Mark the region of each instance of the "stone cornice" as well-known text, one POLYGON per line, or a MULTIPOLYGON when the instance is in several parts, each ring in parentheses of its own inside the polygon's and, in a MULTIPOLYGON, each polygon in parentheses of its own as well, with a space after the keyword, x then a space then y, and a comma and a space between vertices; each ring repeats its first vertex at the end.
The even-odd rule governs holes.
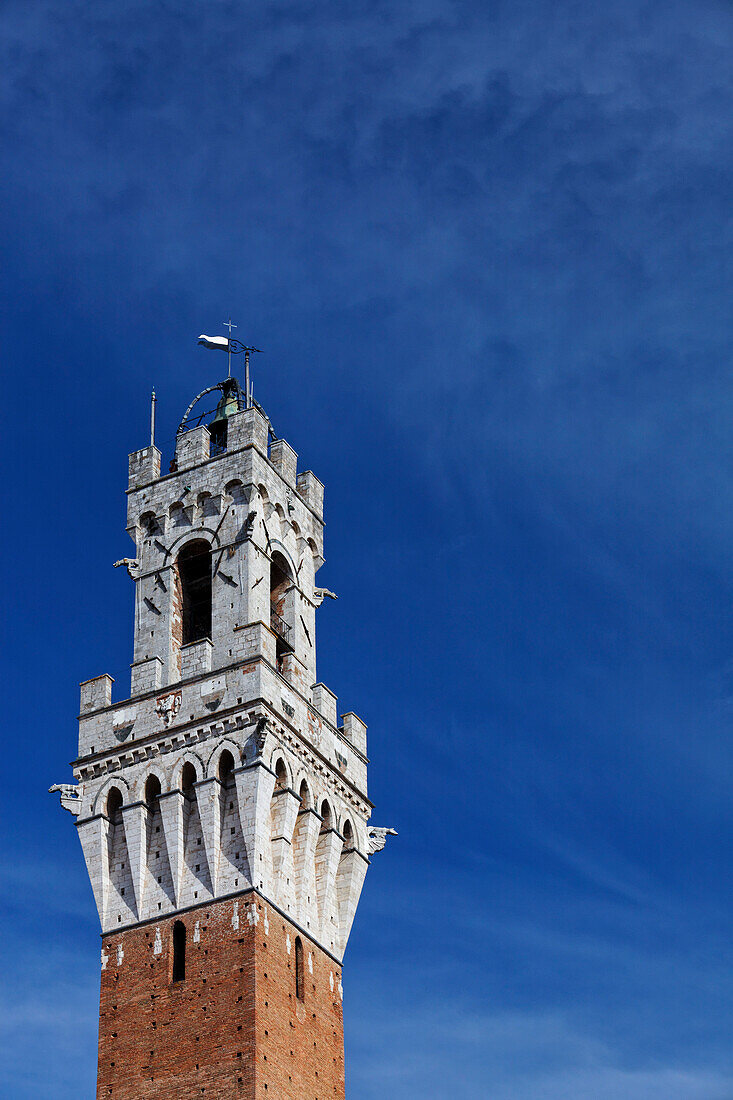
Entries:
POLYGON ((254 726, 265 710, 275 725, 272 732, 276 739, 287 745, 303 763, 363 814, 373 806, 370 800, 293 727, 282 720, 266 699, 249 700, 243 707, 233 707, 209 723, 190 722, 155 733, 118 749, 114 748, 72 762, 76 778, 83 781, 121 772, 145 760, 153 760, 184 748, 189 748, 215 738, 220 738, 254 726))

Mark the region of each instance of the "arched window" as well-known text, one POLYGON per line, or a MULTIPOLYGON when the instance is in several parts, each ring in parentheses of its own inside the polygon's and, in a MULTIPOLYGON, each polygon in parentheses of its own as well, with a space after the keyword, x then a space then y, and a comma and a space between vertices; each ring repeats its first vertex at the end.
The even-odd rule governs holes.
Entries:
POLYGON ((324 799, 320 805, 320 812, 321 820, 320 831, 316 842, 315 857, 315 869, 316 891, 320 916, 324 922, 327 918, 326 908, 329 897, 329 874, 328 870, 331 857, 332 841, 331 831, 333 827, 334 817, 328 801, 324 799))
POLYGON ((239 479, 235 479, 225 485, 225 492, 231 499, 234 506, 247 504, 247 500, 243 485, 239 479))
POLYGON ((343 850, 345 851, 353 849, 354 845, 353 829, 349 820, 346 820, 343 829, 343 850))
POLYGON ((177 982, 185 980, 186 928, 182 921, 175 921, 173 928, 172 940, 173 948, 172 981, 177 982))
POLYGON ((304 977, 303 948, 301 938, 296 936, 295 945, 295 968, 296 990, 296 997, 298 1001, 304 1002, 304 977))
MULTIPOLYGON (((279 758, 275 765, 275 784, 270 804, 271 840, 282 839, 282 832, 286 808, 281 794, 289 788, 289 778, 283 758, 279 758)), ((292 839, 288 836, 288 842, 292 839)))
POLYGON ((223 784, 226 784, 232 780, 234 768, 234 759, 231 752, 226 749, 220 754, 218 765, 218 777, 223 784))
POLYGON ((115 825, 122 823, 122 809, 123 799, 119 788, 112 786, 108 793, 106 807, 106 815, 112 824, 115 825))
POLYGON ((212 602, 211 551, 209 544, 203 540, 197 540, 184 546, 179 555, 177 561, 180 586, 182 633, 181 644, 185 645, 211 636, 211 606, 212 602))
POLYGON ((162 533, 159 521, 154 512, 149 511, 142 514, 139 522, 143 537, 151 537, 162 533))
POLYGON ((311 809, 312 801, 308 785, 304 778, 300 784, 299 795, 299 806, 292 841, 293 865, 295 877, 295 892, 297 901, 301 905, 306 897, 310 903, 310 898, 306 892, 310 887, 310 868, 306 866, 306 857, 308 834, 308 827, 310 816, 307 811, 311 809))
POLYGON ((290 641, 291 630, 286 606, 287 598, 293 587, 293 583, 288 564, 284 556, 279 551, 273 551, 270 569, 271 628, 276 636, 276 656, 279 667, 285 654, 294 651, 290 641))
POLYGON ((185 762, 181 772, 181 788, 184 795, 190 799, 194 797, 194 785, 196 781, 196 773, 194 765, 190 762, 185 762))
POLYGON ((276 780, 276 789, 286 789, 288 786, 288 776, 285 764, 282 758, 277 761, 275 770, 276 780))
POLYGON ((159 797, 161 793, 161 785, 159 779, 154 775, 149 775, 146 781, 144 795, 145 801, 150 811, 154 813, 159 810, 159 797))
POLYGON ((181 502, 176 502, 169 508, 169 516, 172 527, 191 526, 190 514, 181 502))

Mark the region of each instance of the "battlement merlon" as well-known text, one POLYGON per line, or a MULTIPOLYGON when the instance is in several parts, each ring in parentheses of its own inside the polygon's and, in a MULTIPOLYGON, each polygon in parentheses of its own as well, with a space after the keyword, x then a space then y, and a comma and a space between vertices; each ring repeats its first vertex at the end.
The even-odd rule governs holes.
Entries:
POLYGON ((324 485, 311 470, 297 473, 297 454, 284 439, 274 439, 268 449, 268 421, 258 408, 253 407, 234 414, 228 418, 226 452, 212 456, 210 452, 211 440, 208 428, 204 425, 181 434, 177 439, 175 461, 177 469, 160 477, 161 453, 156 446, 148 446, 130 454, 128 495, 157 481, 170 482, 179 475, 199 465, 217 460, 251 447, 261 455, 280 476, 286 487, 296 492, 323 525, 323 509, 324 485))

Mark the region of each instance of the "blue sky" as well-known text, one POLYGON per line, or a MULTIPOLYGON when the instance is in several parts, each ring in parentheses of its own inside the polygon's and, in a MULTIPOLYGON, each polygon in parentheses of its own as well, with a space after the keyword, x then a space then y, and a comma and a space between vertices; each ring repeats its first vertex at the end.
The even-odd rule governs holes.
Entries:
POLYGON ((94 906, 74 828, 45 789, 70 777, 79 681, 108 670, 126 696, 132 643, 132 585, 111 563, 130 551, 124 523, 126 454, 146 442, 149 388, 156 385, 164 450, 190 397, 221 374, 221 362, 194 342, 232 312, 240 337, 266 350, 256 363, 255 392, 279 431, 326 484, 327 562, 318 578, 341 597, 319 613, 320 677, 370 725, 372 820, 400 831, 370 871, 348 952, 344 982, 349 1100, 731 1100, 733 776, 733 377, 730 364, 733 149, 733 11, 714 0, 616 0, 603 6, 558 0, 276 3, 5 0, 0 18, 3 171, 0 186, 0 342, 5 380, 5 669, 0 1050, 3 1096, 77 1098, 94 1095, 99 944, 94 906))

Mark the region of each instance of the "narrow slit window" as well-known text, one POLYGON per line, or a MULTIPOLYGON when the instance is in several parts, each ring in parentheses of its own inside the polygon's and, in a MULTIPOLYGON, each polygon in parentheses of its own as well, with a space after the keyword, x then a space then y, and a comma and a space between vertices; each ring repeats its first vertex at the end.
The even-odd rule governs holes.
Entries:
POLYGON ((304 1001, 304 977, 303 948, 301 938, 296 936, 295 945, 295 967, 296 989, 296 997, 298 1001, 304 1001))
POLYGON ((186 928, 182 921, 176 921, 173 927, 173 957, 172 978, 173 982, 179 982, 185 980, 186 954, 186 928))

